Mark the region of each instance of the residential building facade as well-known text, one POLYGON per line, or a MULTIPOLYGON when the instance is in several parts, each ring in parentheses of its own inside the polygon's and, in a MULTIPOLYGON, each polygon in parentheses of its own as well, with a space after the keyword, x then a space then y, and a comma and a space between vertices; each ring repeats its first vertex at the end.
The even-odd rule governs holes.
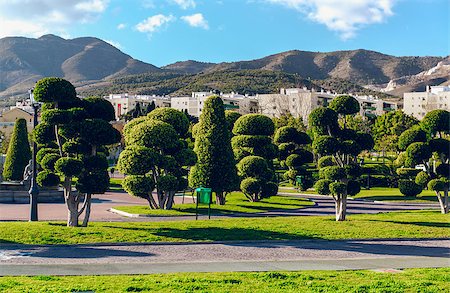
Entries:
POLYGON ((403 102, 404 104, 403 109, 406 114, 411 115, 415 117, 420 120, 429 112, 433 110, 441 109, 450 111, 450 86, 434 86, 428 87, 428 85, 425 92, 412 92, 404 93, 403 102))

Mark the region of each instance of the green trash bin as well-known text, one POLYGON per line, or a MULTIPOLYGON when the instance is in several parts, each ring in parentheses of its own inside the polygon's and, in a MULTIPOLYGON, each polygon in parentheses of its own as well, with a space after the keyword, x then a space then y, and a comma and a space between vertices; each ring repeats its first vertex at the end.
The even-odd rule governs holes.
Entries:
POLYGON ((211 204, 211 188, 207 188, 199 187, 201 188, 196 188, 197 198, 199 203, 206 204, 211 204))
POLYGON ((212 191, 211 188, 210 188, 198 187, 200 188, 196 188, 195 191, 197 196, 196 207, 196 219, 198 219, 198 207, 199 203, 206 204, 208 204, 208 218, 210 218, 211 212, 212 195, 212 191))
POLYGON ((300 186, 301 185, 303 180, 303 176, 301 175, 297 176, 296 175, 296 180, 297 186, 300 186))

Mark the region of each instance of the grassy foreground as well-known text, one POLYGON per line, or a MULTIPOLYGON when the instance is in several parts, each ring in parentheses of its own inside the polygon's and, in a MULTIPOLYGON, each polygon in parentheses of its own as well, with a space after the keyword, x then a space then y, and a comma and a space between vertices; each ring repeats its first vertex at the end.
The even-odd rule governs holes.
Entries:
POLYGON ((86 228, 67 228, 63 222, 0 222, 0 243, 47 244, 61 244, 127 242, 142 242, 165 241, 171 242, 245 240, 280 240, 303 239, 356 239, 379 238, 447 238, 450 234, 450 216, 441 214, 436 211, 422 211, 418 212, 401 212, 370 215, 350 215, 346 222, 335 222, 334 217, 326 216, 282 217, 248 218, 231 218, 208 220, 200 220, 149 222, 93 222, 86 228))
POLYGON ((142 275, 131 276, 127 275, 115 276, 90 276, 52 277, 48 276, 32 277, 0 277, 0 291, 11 292, 80 292, 84 291, 105 292, 238 292, 450 292, 450 268, 440 269, 408 269, 396 274, 368 271, 324 271, 290 272, 236 273, 189 273, 142 275))
MULTIPOLYGON (((220 206, 213 204, 211 207, 211 214, 216 215, 235 213, 242 213, 246 214, 266 212, 276 210, 286 210, 299 209, 307 206, 314 205, 314 203, 306 199, 290 197, 276 196, 264 199, 259 202, 249 202, 242 192, 233 192, 226 198, 227 202, 226 205, 220 206)), ((161 216, 172 216, 195 215, 196 211, 196 204, 179 204, 174 206, 172 210, 153 210, 146 206, 119 206, 113 208, 123 211, 134 214, 161 216)), ((208 205, 204 204, 199 204, 199 214, 207 214, 208 210, 208 205)), ((191 200, 191 195, 186 193, 185 198, 187 200, 191 200)))

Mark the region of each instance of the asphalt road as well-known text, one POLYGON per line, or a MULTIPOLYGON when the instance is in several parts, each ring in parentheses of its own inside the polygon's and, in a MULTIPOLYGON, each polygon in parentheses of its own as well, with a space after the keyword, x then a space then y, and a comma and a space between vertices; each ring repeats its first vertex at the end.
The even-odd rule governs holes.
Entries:
POLYGON ((450 267, 450 239, 426 239, 406 240, 352 240, 336 241, 314 240, 286 241, 259 241, 200 243, 173 243, 127 244, 69 245, 58 245, 44 246, 8 244, 0 246, 0 275, 85 275, 181 272, 259 271, 282 270, 333 270, 356 269, 396 269, 416 267, 450 267))
MULTIPOLYGON (((170 217, 129 218, 110 212, 109 209, 116 206, 133 205, 147 205, 146 200, 131 196, 126 193, 114 192, 109 192, 102 195, 97 195, 93 200, 91 215, 91 221, 163 221, 193 219, 195 216, 170 217)), ((315 206, 309 206, 303 209, 293 210, 273 211, 250 215, 240 214, 231 215, 227 217, 258 216, 301 216, 324 215, 334 215, 335 211, 334 201, 331 197, 312 195, 295 195, 291 193, 278 193, 282 195, 300 197, 309 199, 315 202, 315 206)), ((348 200, 348 214, 367 214, 407 210, 434 209, 439 209, 438 204, 426 204, 382 203, 368 202, 356 200, 348 200)), ((28 220, 29 214, 29 204, 0 204, 0 221, 5 221, 28 220)), ((40 203, 38 207, 39 220, 67 220, 67 209, 64 203, 44 204, 40 203)), ((185 202, 192 202, 191 196, 185 196, 185 202)), ((176 203, 182 201, 182 197, 176 197, 176 203)), ((225 216, 213 216, 213 218, 219 218, 225 216)))

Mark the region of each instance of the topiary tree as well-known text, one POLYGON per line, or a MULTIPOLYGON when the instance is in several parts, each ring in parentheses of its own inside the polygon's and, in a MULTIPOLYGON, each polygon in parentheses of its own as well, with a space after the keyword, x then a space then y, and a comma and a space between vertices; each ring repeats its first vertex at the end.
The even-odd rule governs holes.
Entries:
POLYGON ((74 87, 66 80, 59 78, 45 78, 37 82, 34 92, 35 99, 43 104, 41 118, 42 122, 33 130, 33 136, 40 149, 37 155, 37 161, 43 169, 37 176, 37 183, 42 186, 53 186, 59 183, 59 177, 62 177, 62 185, 68 213, 67 226, 78 226, 80 216, 84 213, 83 226, 87 226, 90 215, 92 195, 104 193, 109 188, 109 178, 107 170, 108 164, 104 152, 104 146, 120 142, 120 133, 112 127, 109 121, 114 119, 114 109, 110 103, 100 98, 88 98, 84 100, 77 98, 74 87), (72 181, 76 181, 75 190, 73 190, 72 181), (84 196, 84 202, 80 203, 84 196))
POLYGON ((205 101, 203 110, 196 128, 195 142, 194 151, 197 155, 198 161, 191 169, 189 176, 189 185, 194 188, 199 187, 210 187, 216 196, 216 203, 224 206, 227 193, 239 189, 239 177, 238 179, 233 152, 231 146, 231 134, 229 130, 229 124, 226 118, 222 99, 217 96, 211 96, 205 101))
POLYGON ((231 141, 234 154, 237 162, 238 160, 238 172, 242 180, 249 178, 253 178, 258 180, 260 185, 259 193, 255 193, 249 194, 245 187, 247 183, 241 183, 241 189, 251 201, 258 201, 262 198, 272 196, 277 194, 277 188, 274 188, 274 181, 276 180, 275 173, 273 169, 273 160, 277 155, 277 147, 272 142, 271 136, 274 134, 274 125, 271 119, 265 116, 257 114, 247 114, 237 119, 234 125, 233 132, 234 136, 231 141), (259 164, 261 160, 264 160, 267 167, 263 166, 256 168, 260 173, 249 173, 241 169, 248 165, 259 164), (249 157, 253 159, 245 159, 249 157))
POLYGON ((11 138, 9 144, 4 165, 3 174, 4 180, 17 181, 22 181, 25 167, 27 166, 31 158, 30 144, 28 139, 27 124, 26 120, 22 118, 16 120, 11 138))
POLYGON ((278 190, 277 184, 272 181, 274 176, 273 171, 267 164, 267 160, 259 156, 247 156, 242 159, 237 165, 238 170, 239 174, 243 179, 241 183, 240 187, 244 194, 249 200, 253 202, 257 202, 264 198, 266 198, 277 194, 278 190))
POLYGON ((304 191, 313 186, 312 175, 310 171, 309 173, 304 165, 313 162, 314 158, 313 154, 302 147, 311 143, 311 139, 305 132, 301 132, 296 128, 288 126, 284 126, 279 128, 278 128, 274 136, 274 141, 278 146, 278 158, 282 166, 287 166, 289 170, 284 173, 284 178, 294 184, 296 183, 296 177, 301 176, 303 177, 299 187, 304 191))
POLYGON ((132 120, 124 127, 124 134, 126 149, 120 154, 118 162, 118 170, 127 175, 122 184, 125 190, 132 195, 146 199, 151 209, 172 209, 176 191, 186 189, 187 185, 186 177, 188 173, 187 167, 194 165, 196 161, 196 156, 194 152, 187 148, 187 142, 181 139, 188 131, 189 122, 184 113, 170 108, 159 108, 154 110, 146 117, 140 117, 132 120), (157 196, 155 201, 152 193, 156 186, 157 196))
MULTIPOLYGON (((450 112, 445 110, 435 110, 426 114, 420 123, 420 127, 413 127, 402 134, 399 139, 399 147, 404 150, 397 160, 400 168, 396 172, 403 172, 400 170, 416 170, 416 174, 410 174, 408 186, 415 185, 416 190, 420 190, 419 194, 425 186, 436 193, 440 206, 441 212, 445 214, 449 212, 448 195, 450 176, 450 140, 442 138, 450 133, 450 112), (416 165, 421 165, 424 171, 413 169, 416 165)), ((404 188, 399 190, 405 195, 412 194, 409 188, 404 188)))
POLYGON ((225 110, 225 117, 229 131, 232 136, 232 132, 234 125, 238 118, 240 118, 242 115, 239 113, 235 111, 229 110, 225 110))
POLYGON ((333 100, 329 108, 318 108, 312 111, 308 119, 310 128, 314 136, 312 147, 313 151, 318 155, 323 157, 319 159, 319 174, 320 180, 315 183, 314 188, 319 194, 326 195, 332 195, 335 201, 336 211, 336 221, 344 221, 346 216, 347 195, 355 195, 360 192, 360 186, 357 180, 361 173, 361 168, 357 163, 357 157, 360 152, 364 150, 369 150, 373 148, 374 142, 370 134, 359 132, 346 128, 345 117, 348 115, 353 115, 359 112, 359 104, 353 97, 347 96, 342 96, 333 100), (343 128, 339 126, 338 121, 339 115, 344 119, 343 128))

